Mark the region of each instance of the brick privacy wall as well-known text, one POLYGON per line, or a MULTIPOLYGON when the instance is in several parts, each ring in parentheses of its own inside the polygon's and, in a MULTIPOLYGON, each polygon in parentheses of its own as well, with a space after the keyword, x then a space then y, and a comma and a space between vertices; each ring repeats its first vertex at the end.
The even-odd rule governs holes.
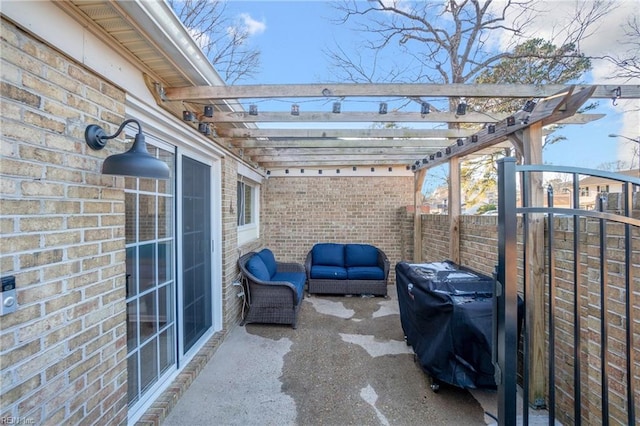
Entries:
POLYGON ((1 419, 38 424, 125 424, 127 415, 124 214, 124 179, 102 176, 99 171, 104 157, 122 149, 122 144, 114 141, 104 151, 94 152, 84 143, 84 131, 87 123, 99 123, 109 131, 123 121, 125 94, 63 55, 30 36, 3 19, 1 23, 2 39, 1 127, 0 196, 2 242, 0 255, 1 275, 15 275, 19 309, 2 317, 0 323, 0 394, 1 419))
MULTIPOLYGON (((599 424, 602 412, 600 338, 601 311, 600 276, 600 226, 598 220, 581 218, 579 235, 581 251, 578 255, 582 270, 579 287, 581 320, 582 421, 591 424, 599 424)), ((573 348, 574 323, 573 219, 565 217, 554 217, 556 309, 555 321, 556 417, 564 424, 573 424, 573 367, 574 363, 573 348)), ((624 225, 609 223, 606 228, 606 258, 604 267, 607 274, 607 314, 605 319, 609 329, 609 413, 613 424, 626 424, 626 343, 624 318, 625 278, 624 225)), ((461 241, 461 264, 490 275, 497 263, 497 216, 462 216, 460 221, 461 241)), ((423 228, 423 255, 426 263, 448 259, 448 215, 423 215, 421 219, 423 228)), ((633 289, 632 318, 640 318, 640 249, 640 229, 632 228, 631 241, 633 289)), ((634 348, 632 355, 635 373, 636 402, 640 400, 640 352, 637 343, 640 339, 640 324, 636 319, 633 330, 634 348)), ((408 233, 401 239, 412 246, 413 214, 404 211, 398 216, 405 222, 399 226, 408 233)), ((611 212, 620 212, 619 197, 610 193, 604 208, 611 212)), ((522 224, 518 220, 518 257, 522 258, 522 224)), ((640 197, 635 196, 632 216, 637 217, 640 210, 640 197)), ((522 261, 518 267, 519 288, 522 289, 522 261)), ((411 253, 413 247, 403 247, 401 251, 411 253)), ((548 284, 548 274, 544 281, 548 284)))
POLYGON ((399 242, 403 237, 397 210, 399 206, 413 205, 413 176, 403 177, 270 177, 262 187, 261 231, 265 239, 264 244, 272 249, 278 260, 304 263, 307 254, 316 242, 367 243, 378 247, 386 253, 391 264, 390 285, 395 283, 395 264, 404 257, 399 242))

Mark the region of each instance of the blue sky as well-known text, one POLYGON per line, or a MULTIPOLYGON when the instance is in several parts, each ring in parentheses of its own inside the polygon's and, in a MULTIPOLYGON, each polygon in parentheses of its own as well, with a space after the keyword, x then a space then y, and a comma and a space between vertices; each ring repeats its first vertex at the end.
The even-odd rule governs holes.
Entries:
MULTIPOLYGON (((255 31, 249 42, 261 51, 261 68, 254 78, 240 84, 272 84, 315 83, 335 81, 336 77, 331 73, 324 51, 337 43, 348 48, 360 34, 355 32, 346 24, 339 26, 329 20, 337 15, 334 9, 325 1, 248 1, 230 0, 226 11, 242 20, 255 31)), ((544 148, 544 162, 559 165, 596 168, 605 163, 621 160, 629 161, 635 144, 622 139, 608 137, 612 132, 636 138, 640 133, 640 112, 622 114, 630 107, 629 102, 618 102, 619 106, 614 106, 611 101, 602 99, 597 109, 589 112, 607 114, 606 118, 584 125, 568 125, 554 134, 568 139, 544 148)), ((610 24, 602 24, 599 34, 587 41, 584 48, 590 47, 594 51, 615 45, 610 24)), ((624 16, 624 6, 633 7, 633 2, 620 1, 621 5, 615 12, 619 15, 610 17, 618 28, 620 16, 624 16)), ((599 81, 597 75, 606 74, 606 70, 595 69, 587 81, 613 85, 610 80, 599 81)), ((289 108, 290 102, 282 102, 282 109, 289 108)), ((348 98, 343 105, 343 110, 348 107, 348 98)), ((637 157, 634 161, 634 168, 638 162, 637 157)), ((275 109, 270 105, 266 109, 275 109)), ((635 106, 639 107, 636 99, 635 106)))

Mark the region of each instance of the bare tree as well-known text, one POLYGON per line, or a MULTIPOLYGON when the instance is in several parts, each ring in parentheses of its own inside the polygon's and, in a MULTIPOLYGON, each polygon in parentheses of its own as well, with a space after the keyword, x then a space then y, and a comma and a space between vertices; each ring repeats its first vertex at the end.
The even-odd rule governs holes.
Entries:
MULTIPOLYGON (((340 23, 353 23, 356 31, 364 33, 362 45, 352 53, 344 45, 326 53, 339 78, 355 82, 390 82, 394 81, 444 83, 517 83, 540 84, 564 82, 578 79, 590 66, 589 60, 580 53, 580 41, 590 36, 599 19, 611 10, 612 2, 605 0, 576 2, 572 17, 564 26, 551 29, 554 40, 530 39, 526 37, 542 2, 529 0, 471 0, 419 1, 371 0, 365 2, 354 0, 341 0, 335 7, 342 13, 340 23)), ((464 189, 468 200, 480 197, 492 188, 490 183, 495 172, 492 168, 495 158, 505 156, 505 152, 498 152, 486 161, 472 161, 462 169, 463 181, 469 183, 464 189)), ((505 100, 482 100, 467 99, 467 104, 487 114, 488 122, 493 121, 491 113, 520 108, 505 100)), ((453 111, 461 99, 450 98, 445 108, 453 111)))
POLYGON ((627 81, 640 78, 640 18, 637 14, 628 18, 624 26, 624 38, 618 42, 627 49, 622 54, 613 56, 608 55, 601 58, 607 60, 614 64, 616 68, 611 78, 621 78, 627 81))
POLYGON ((255 75, 259 71, 260 61, 260 52, 248 46, 247 42, 250 34, 249 30, 241 21, 226 14, 227 1, 195 0, 168 0, 168 3, 199 45, 210 61, 227 84, 232 84, 255 75))
MULTIPOLYGON (((355 81, 381 81, 390 75, 397 79, 401 74, 406 81, 424 81, 438 83, 464 83, 473 81, 479 73, 504 59, 531 57, 531 52, 514 50, 515 45, 522 44, 535 15, 541 11, 536 9, 538 2, 534 1, 452 0, 442 2, 418 1, 371 0, 364 2, 353 0, 342 0, 335 5, 342 15, 341 23, 353 22, 356 30, 370 35, 363 41, 362 49, 352 53, 342 48, 327 52, 337 72, 343 72, 355 81), (397 67, 397 61, 391 65, 396 68, 379 69, 376 61, 386 51, 393 51, 386 56, 402 58, 403 66, 397 67), (495 40, 504 36, 511 36, 511 43, 499 50, 495 40), (373 53, 368 67, 364 66, 364 49, 373 53), (362 70, 354 74, 353 69, 362 70)), ((563 28, 553 30, 557 38, 564 38, 552 41, 559 46, 578 46, 581 40, 591 35, 590 28, 611 9, 611 1, 597 0, 577 4, 574 18, 563 28)), ((547 59, 560 57, 567 52, 560 50, 548 53, 547 59)))

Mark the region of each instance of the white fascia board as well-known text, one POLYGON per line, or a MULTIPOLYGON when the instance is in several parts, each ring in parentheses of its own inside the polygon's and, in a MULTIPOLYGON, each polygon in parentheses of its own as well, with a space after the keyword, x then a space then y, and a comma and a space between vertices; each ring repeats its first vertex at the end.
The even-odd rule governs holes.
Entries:
MULTIPOLYGON (((150 39, 163 48, 191 82, 196 86, 223 86, 225 83, 192 37, 186 28, 166 2, 162 1, 137 0, 133 1, 118 2, 119 7, 133 17, 150 39)), ((243 109, 240 103, 224 101, 229 111, 238 111, 243 109)))

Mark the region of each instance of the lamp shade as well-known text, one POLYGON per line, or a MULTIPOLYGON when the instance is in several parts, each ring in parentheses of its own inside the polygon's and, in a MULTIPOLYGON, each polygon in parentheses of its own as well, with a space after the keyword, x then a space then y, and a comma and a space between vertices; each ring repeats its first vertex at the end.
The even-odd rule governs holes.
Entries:
POLYGON ((132 147, 126 152, 109 156, 103 161, 102 174, 116 175, 162 179, 169 179, 171 174, 168 165, 164 162, 154 157, 148 153, 144 135, 139 132, 135 137, 132 147))
POLYGON ((166 163, 150 155, 147 149, 144 135, 142 132, 142 127, 138 121, 133 119, 130 119, 123 122, 118 129, 113 135, 108 136, 100 126, 93 124, 89 125, 85 130, 85 140, 88 146, 95 150, 100 150, 104 148, 108 140, 114 138, 119 135, 126 125, 130 123, 135 123, 139 130, 134 139, 133 145, 127 152, 110 156, 105 159, 103 163, 102 170, 103 174, 162 179, 169 179, 171 174, 169 167, 166 163))

